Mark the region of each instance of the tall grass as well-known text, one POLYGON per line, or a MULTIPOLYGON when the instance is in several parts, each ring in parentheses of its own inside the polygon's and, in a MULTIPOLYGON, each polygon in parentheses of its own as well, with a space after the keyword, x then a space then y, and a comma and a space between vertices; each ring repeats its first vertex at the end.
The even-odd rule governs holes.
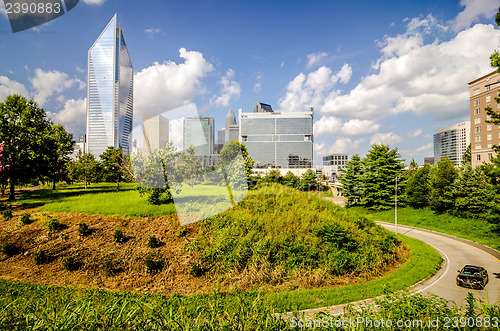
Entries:
MULTIPOLYGON (((474 219, 474 220, 456 217, 448 214, 438 214, 428 209, 415 209, 407 207, 405 208, 398 208, 398 223, 422 228, 445 233, 471 240, 482 244, 490 246, 496 249, 500 249, 500 233, 493 231, 491 224, 484 220, 474 219)), ((360 207, 351 207, 350 210, 370 219, 374 221, 380 221, 394 223, 394 210, 380 211, 378 212, 370 211, 360 207)))

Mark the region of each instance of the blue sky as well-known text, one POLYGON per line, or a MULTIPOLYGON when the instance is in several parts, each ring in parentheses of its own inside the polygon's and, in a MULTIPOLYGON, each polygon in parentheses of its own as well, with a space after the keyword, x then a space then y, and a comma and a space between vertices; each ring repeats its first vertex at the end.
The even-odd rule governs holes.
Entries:
POLYGON ((329 153, 366 154, 372 143, 385 143, 398 148, 407 163, 413 158, 423 164, 423 156, 433 156, 432 135, 436 129, 470 119, 468 82, 493 70, 489 64, 489 55, 495 49, 500 49, 500 31, 492 24, 500 2, 495 0, 423 1, 173 1, 82 0, 73 10, 51 22, 27 31, 13 34, 0 1, 0 100, 12 93, 20 93, 33 98, 48 112, 55 122, 65 125, 75 136, 85 132, 85 107, 87 51, 115 13, 122 26, 135 71, 134 109, 137 119, 141 113, 159 113, 194 102, 202 115, 215 115, 217 131, 222 127, 229 108, 251 112, 256 101, 270 103, 276 111, 299 111, 315 107, 315 164, 321 164, 321 157, 329 153))

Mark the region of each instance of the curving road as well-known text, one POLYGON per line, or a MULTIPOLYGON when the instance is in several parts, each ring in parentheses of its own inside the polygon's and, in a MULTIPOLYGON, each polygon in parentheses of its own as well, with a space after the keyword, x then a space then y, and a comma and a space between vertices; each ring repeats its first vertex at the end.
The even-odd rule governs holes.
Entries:
MULTIPOLYGON (((466 297, 470 291, 476 296, 486 301, 487 296, 490 304, 496 303, 500 303, 500 253, 487 247, 475 243, 467 240, 436 232, 416 228, 408 226, 398 225, 397 232, 422 241, 432 246, 442 255, 445 260, 443 267, 434 277, 416 286, 412 289, 422 293, 432 293, 455 303, 460 306, 464 305, 466 297), (489 282, 484 290, 479 290, 463 288, 456 285, 455 279, 460 269, 467 264, 478 265, 484 267, 488 272, 489 278, 489 282)), ((377 222, 380 225, 391 231, 395 230, 394 224, 377 222)))
MULTIPOLYGON (((397 232, 422 241, 434 247, 441 255, 445 260, 441 269, 432 277, 411 287, 411 291, 424 294, 431 293, 450 301, 454 302, 459 306, 464 306, 466 298, 469 292, 472 292, 476 298, 480 298, 486 302, 500 304, 500 252, 470 241, 445 234, 427 230, 402 225, 398 225, 397 232), (488 271, 489 281, 484 290, 477 290, 460 287, 456 285, 456 277, 459 271, 465 264, 470 264, 482 266, 488 271)), ((320 312, 327 312, 333 315, 342 315, 345 305, 325 307, 305 310, 301 311, 304 315, 310 317, 314 314, 320 312)), ((374 302, 373 298, 357 302, 351 303, 355 308, 365 306, 374 302)), ((376 223, 391 231, 395 232, 395 226, 391 223, 378 222, 376 223)), ((293 313, 277 314, 283 318, 289 318, 293 316, 293 313)))

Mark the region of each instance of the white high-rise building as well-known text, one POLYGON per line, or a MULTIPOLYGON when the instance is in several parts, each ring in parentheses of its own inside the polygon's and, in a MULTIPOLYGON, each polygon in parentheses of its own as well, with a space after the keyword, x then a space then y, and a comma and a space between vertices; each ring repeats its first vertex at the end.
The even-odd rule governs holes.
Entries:
POLYGON ((88 52, 87 99, 87 151, 98 158, 109 146, 122 149, 125 155, 129 154, 131 150, 131 137, 133 117, 133 69, 127 46, 125 42, 121 26, 118 22, 115 14, 92 46, 88 52))
POLYGON ((213 116, 209 116, 207 117, 183 117, 183 150, 187 150, 190 144, 194 145, 195 155, 200 156, 214 155, 215 139, 215 122, 213 116))
POLYGON ((439 129, 438 129, 434 135, 434 159, 435 163, 447 157, 458 167, 460 167, 462 163, 462 158, 470 142, 470 121, 466 121, 439 129))
POLYGON ((164 149, 166 145, 169 141, 169 120, 161 115, 143 115, 143 131, 144 147, 146 151, 151 152, 155 150, 164 149))

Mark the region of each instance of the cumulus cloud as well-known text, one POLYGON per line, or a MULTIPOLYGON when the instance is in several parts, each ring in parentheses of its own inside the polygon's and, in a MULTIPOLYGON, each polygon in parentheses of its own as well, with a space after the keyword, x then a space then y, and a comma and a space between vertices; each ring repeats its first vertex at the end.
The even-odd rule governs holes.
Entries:
POLYGON ((339 92, 333 89, 337 82, 347 83, 352 75, 352 68, 346 63, 335 75, 329 67, 323 66, 312 72, 307 75, 301 73, 292 80, 288 85, 286 95, 279 100, 279 106, 282 111, 303 111, 311 107, 318 108, 322 108, 326 100, 333 95, 337 95, 339 92))
POLYGON ((366 120, 354 119, 344 122, 337 118, 324 116, 317 121, 314 125, 314 134, 318 136, 323 135, 348 136, 358 136, 368 134, 372 134, 378 132, 381 125, 372 120, 366 120))
POLYGON ((378 133, 374 135, 370 141, 370 145, 378 144, 385 145, 393 145, 403 141, 401 137, 394 133, 390 132, 391 133, 378 133))
POLYGON ((60 95, 66 90, 76 85, 80 89, 84 89, 87 85, 82 81, 75 78, 71 78, 65 73, 54 70, 52 71, 45 71, 39 68, 35 69, 35 75, 29 79, 35 91, 34 98, 36 102, 43 106, 46 102, 48 98, 54 95, 60 95))
POLYGON ((322 59, 326 58, 328 55, 328 53, 324 52, 320 52, 316 53, 312 53, 307 55, 308 62, 307 63, 307 68, 310 68, 316 64, 320 63, 322 59))
POLYGON ((60 124, 73 126, 84 125, 86 122, 86 98, 78 99, 79 100, 71 99, 66 101, 64 107, 60 112, 56 113, 52 113, 51 116, 54 121, 55 122, 60 124))
POLYGON ((432 156, 433 150, 433 143, 428 143, 428 144, 421 146, 415 149, 401 151, 401 153, 408 155, 412 157, 422 156, 431 154, 432 156))
POLYGON ((187 51, 184 47, 179 50, 180 56, 185 61, 178 64, 172 61, 167 61, 163 63, 155 62, 153 65, 146 68, 136 74, 134 82, 134 114, 158 114, 170 109, 191 103, 193 98, 205 92, 202 80, 209 72, 213 71, 213 66, 204 58, 202 53, 195 51, 187 51))
POLYGON ((459 31, 465 28, 469 28, 473 23, 478 22, 480 18, 492 18, 497 11, 499 5, 497 0, 461 0, 460 5, 464 7, 463 11, 459 13, 455 19, 451 22, 452 26, 455 31, 459 31))
POLYGON ((4 101, 6 97, 12 94, 19 94, 27 97, 28 96, 30 95, 24 85, 16 81, 12 80, 5 76, 0 76, 0 101, 4 101))
POLYGON ((395 114, 411 111, 419 115, 431 113, 435 119, 455 119, 468 112, 469 94, 466 83, 493 70, 489 64, 489 56, 493 49, 498 48, 499 44, 500 32, 491 25, 477 24, 473 27, 457 34, 453 39, 443 42, 435 41, 429 44, 424 44, 421 29, 436 21, 429 19, 423 24, 413 23, 406 33, 394 38, 386 38, 381 49, 382 56, 376 66, 379 70, 375 73, 364 77, 358 85, 347 94, 343 95, 331 93, 320 111, 339 117, 370 119, 375 118, 382 119, 395 114))
POLYGON ((352 140, 351 138, 338 138, 333 145, 328 144, 324 143, 319 144, 317 143, 314 144, 314 150, 317 155, 325 155, 337 153, 349 153, 349 154, 358 149, 359 145, 365 140, 363 139, 352 140))
POLYGON ((238 99, 241 93, 241 88, 238 82, 234 81, 234 71, 230 68, 222 78, 221 77, 220 84, 222 85, 221 94, 218 96, 212 96, 211 103, 218 106, 229 107, 231 99, 238 99))
POLYGON ((409 132, 408 133, 408 137, 413 138, 415 138, 419 136, 423 131, 420 129, 415 129, 417 130, 413 130, 409 132))

